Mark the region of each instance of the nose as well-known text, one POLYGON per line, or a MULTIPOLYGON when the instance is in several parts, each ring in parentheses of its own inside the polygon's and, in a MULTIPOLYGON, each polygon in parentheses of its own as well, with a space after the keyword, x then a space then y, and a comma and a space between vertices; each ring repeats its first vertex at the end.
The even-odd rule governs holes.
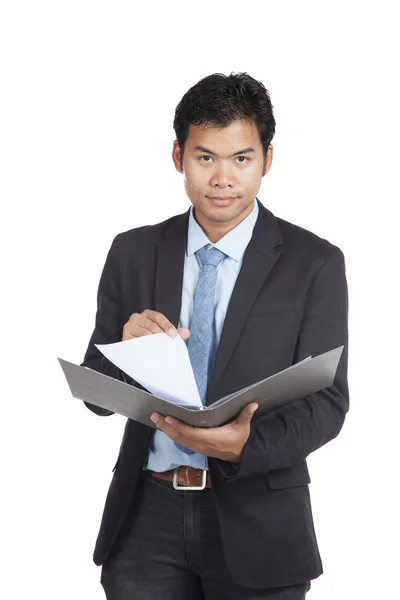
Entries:
POLYGON ((236 183, 233 173, 229 165, 219 164, 214 168, 210 183, 212 187, 224 188, 227 187, 234 187, 236 183))

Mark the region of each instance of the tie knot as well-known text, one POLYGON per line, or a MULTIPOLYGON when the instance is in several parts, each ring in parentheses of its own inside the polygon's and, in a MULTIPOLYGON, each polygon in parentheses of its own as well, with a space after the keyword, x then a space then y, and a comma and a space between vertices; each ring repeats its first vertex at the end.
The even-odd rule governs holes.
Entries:
POLYGON ((210 265, 217 267, 220 263, 226 256, 226 254, 214 247, 209 247, 205 246, 197 251, 196 254, 200 260, 201 266, 210 265))

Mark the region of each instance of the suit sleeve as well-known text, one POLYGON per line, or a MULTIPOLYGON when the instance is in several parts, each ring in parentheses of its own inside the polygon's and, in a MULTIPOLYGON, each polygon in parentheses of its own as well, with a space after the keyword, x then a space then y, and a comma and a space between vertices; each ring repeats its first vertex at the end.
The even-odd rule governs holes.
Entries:
POLYGON ((309 290, 295 351, 294 364, 310 356, 316 356, 340 346, 344 347, 333 384, 325 389, 313 394, 299 398, 266 416, 254 419, 251 424, 251 431, 243 452, 241 463, 234 468, 228 462, 218 461, 218 465, 223 474, 230 480, 258 475, 272 470, 290 467, 303 461, 308 455, 336 437, 342 428, 349 405, 349 396, 347 378, 348 350, 348 294, 343 253, 337 248, 324 264, 317 274, 309 290))
MULTIPOLYGON (((90 339, 83 361, 80 366, 85 366, 109 376, 135 386, 142 387, 112 363, 96 348, 94 344, 107 344, 121 341, 124 323, 121 313, 121 301, 117 259, 116 258, 117 235, 114 239, 107 256, 100 279, 97 295, 97 309, 95 321, 95 328, 90 339)), ((85 402, 86 406, 98 415, 107 416, 114 414, 113 412, 85 402)))

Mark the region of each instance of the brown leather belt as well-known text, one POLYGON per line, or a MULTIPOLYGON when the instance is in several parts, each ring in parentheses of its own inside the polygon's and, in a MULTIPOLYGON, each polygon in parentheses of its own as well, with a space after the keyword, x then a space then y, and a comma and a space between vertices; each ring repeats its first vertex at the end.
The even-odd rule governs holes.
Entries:
POLYGON ((211 483, 209 471, 203 471, 202 469, 183 466, 181 467, 163 472, 147 471, 153 477, 167 481, 172 482, 175 489, 182 489, 201 490, 205 488, 211 488, 211 483))

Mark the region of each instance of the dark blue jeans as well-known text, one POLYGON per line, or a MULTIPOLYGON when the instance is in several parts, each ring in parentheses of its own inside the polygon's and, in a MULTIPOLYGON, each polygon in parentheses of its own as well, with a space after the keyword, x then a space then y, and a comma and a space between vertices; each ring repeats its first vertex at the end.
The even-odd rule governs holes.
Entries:
POLYGON ((304 600, 307 592, 310 588, 310 582, 288 587, 261 589, 243 587, 235 581, 227 570, 221 540, 217 512, 212 492, 209 488, 201 491, 176 491, 171 483, 156 479, 144 472, 143 481, 135 497, 128 515, 111 553, 102 568, 101 581, 108 600, 262 600, 304 600))

